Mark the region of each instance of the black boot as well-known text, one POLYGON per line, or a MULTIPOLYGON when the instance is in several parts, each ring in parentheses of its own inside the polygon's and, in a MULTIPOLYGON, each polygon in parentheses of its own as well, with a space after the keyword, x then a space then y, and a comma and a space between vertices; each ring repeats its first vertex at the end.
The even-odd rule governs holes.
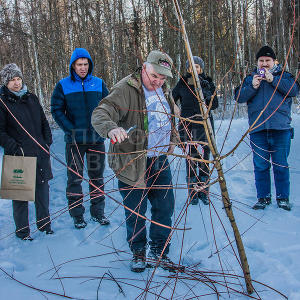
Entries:
POLYGON ((257 202, 252 208, 256 210, 260 209, 264 209, 267 205, 271 204, 271 197, 267 197, 263 198, 259 198, 257 202))
POLYGON ((134 272, 139 273, 144 271, 146 267, 146 251, 143 247, 143 249, 139 249, 133 250, 133 255, 132 260, 130 266, 131 271, 134 272))
POLYGON ((147 259, 147 267, 150 268, 159 267, 170 272, 177 272, 175 271, 183 272, 185 268, 184 266, 178 265, 173 262, 166 253, 161 254, 161 250, 155 248, 154 249, 150 249, 147 259))
POLYGON ((24 241, 33 241, 34 240, 29 234, 28 236, 22 237, 16 236, 22 239, 24 241))
POLYGON ((81 229, 86 227, 87 225, 87 224, 84 219, 83 215, 78 215, 80 216, 75 216, 73 217, 74 225, 76 229, 81 229))
POLYGON ((289 211, 291 210, 291 206, 289 202, 289 199, 287 198, 278 198, 276 199, 278 207, 283 209, 289 211))
POLYGON ((110 223, 110 222, 106 217, 104 214, 100 214, 97 216, 91 216, 91 219, 96 222, 97 222, 101 225, 109 225, 110 223))

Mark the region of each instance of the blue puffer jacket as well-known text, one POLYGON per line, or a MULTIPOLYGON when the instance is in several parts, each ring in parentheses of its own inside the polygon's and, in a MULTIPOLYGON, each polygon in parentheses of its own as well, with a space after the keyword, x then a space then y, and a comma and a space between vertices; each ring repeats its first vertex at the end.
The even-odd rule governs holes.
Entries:
POLYGON ((251 75, 248 75, 245 79, 241 87, 240 86, 235 89, 235 99, 240 103, 247 102, 248 108, 248 112, 249 126, 251 126, 261 112, 265 107, 272 96, 272 99, 254 127, 261 124, 259 127, 254 129, 251 133, 268 129, 283 130, 291 128, 291 111, 292 97, 296 97, 299 92, 299 84, 291 74, 287 72, 283 72, 282 78, 280 79, 283 70, 279 64, 273 73, 274 78, 272 83, 262 80, 258 89, 254 89, 252 84, 253 76, 257 74, 257 69, 254 70, 251 75), (267 118, 268 120, 264 122, 267 118))
POLYGON ((70 60, 70 76, 59 81, 53 92, 51 100, 51 110, 53 117, 62 130, 65 132, 65 142, 70 143, 75 142, 79 144, 88 144, 103 143, 104 141, 93 128, 91 124, 91 116, 93 111, 98 105, 101 100, 109 94, 108 90, 103 80, 92 75, 93 69, 94 66, 90 55, 86 49, 80 48, 76 48, 73 53, 70 60), (79 58, 87 58, 89 61, 89 71, 87 76, 83 79, 82 79, 77 75, 71 65, 79 58))

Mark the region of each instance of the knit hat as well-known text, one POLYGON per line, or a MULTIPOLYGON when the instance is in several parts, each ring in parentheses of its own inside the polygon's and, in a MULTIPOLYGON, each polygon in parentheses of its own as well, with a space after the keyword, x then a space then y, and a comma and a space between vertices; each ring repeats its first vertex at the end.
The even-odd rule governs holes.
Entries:
MULTIPOLYGON (((193 56, 194 63, 200 65, 201 69, 204 70, 204 66, 205 66, 204 62, 201 58, 197 56, 193 56)), ((188 70, 190 66, 189 64, 189 60, 187 60, 186 63, 186 67, 188 70)))
POLYGON ((169 55, 158 50, 154 50, 150 52, 147 58, 146 62, 150 63, 153 67, 154 71, 158 73, 159 74, 167 76, 173 78, 172 72, 171 71, 173 62, 169 55))
POLYGON ((264 56, 273 58, 275 61, 276 57, 276 56, 272 48, 268 46, 264 46, 257 52, 256 57, 257 61, 259 58, 259 57, 264 56))
POLYGON ((13 79, 15 77, 20 77, 23 81, 23 76, 21 71, 19 67, 14 63, 12 63, 4 66, 3 68, 0 72, 1 81, 3 85, 7 85, 9 81, 13 79))

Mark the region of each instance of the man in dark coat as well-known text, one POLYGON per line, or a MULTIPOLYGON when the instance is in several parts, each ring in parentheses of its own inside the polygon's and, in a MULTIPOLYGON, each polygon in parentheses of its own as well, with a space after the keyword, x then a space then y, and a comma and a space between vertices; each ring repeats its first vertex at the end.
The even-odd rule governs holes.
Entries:
POLYGON ((90 195, 90 213, 93 220, 103 225, 108 225, 109 221, 104 214, 105 199, 103 191, 104 189, 103 174, 105 165, 105 152, 104 139, 99 136, 93 128, 91 124, 91 114, 103 97, 108 96, 108 90, 103 80, 92 75, 94 66, 90 55, 86 49, 80 48, 76 48, 71 56, 70 65, 70 76, 59 81, 54 90, 51 101, 51 110, 53 117, 65 134, 66 150, 65 150, 67 166, 73 170, 68 169, 67 174, 68 180, 66 190, 66 195, 68 200, 69 212, 74 221, 75 228, 79 229, 85 227, 86 223, 83 216, 85 209, 83 205, 83 196, 81 184, 84 166, 84 157, 86 155, 88 175, 91 183, 97 187, 96 190, 91 184, 89 185, 90 195))
POLYGON ((270 170, 271 164, 270 159, 272 159, 274 177, 276 192, 276 198, 278 207, 286 210, 290 210, 289 195, 290 190, 289 171, 287 159, 290 151, 290 145, 293 131, 291 127, 291 113, 292 97, 295 97, 299 92, 299 85, 291 74, 282 70, 281 66, 275 63, 276 56, 272 48, 268 46, 263 46, 256 55, 257 66, 252 73, 245 78, 242 85, 236 88, 235 93, 236 100, 240 103, 247 102, 250 131, 250 143, 253 150, 253 157, 255 180, 258 201, 253 207, 253 209, 263 209, 271 203, 271 183, 270 170))
MULTIPOLYGON (((0 146, 2 146, 6 155, 37 157, 36 183, 35 202, 37 227, 41 231, 46 232, 46 234, 52 234, 49 211, 49 187, 48 182, 52 177, 50 158, 49 154, 40 147, 28 134, 29 133, 43 148, 48 149, 52 143, 52 135, 49 125, 42 108, 36 95, 29 93, 26 86, 23 82, 23 76, 20 69, 14 64, 8 64, 1 70, 0 74, 3 85, 0 90, 0 146), (23 128, 16 122, 19 121, 23 128)), ((16 227, 16 236, 24 240, 31 240, 28 216, 28 201, 13 200, 13 214, 16 227)))
MULTIPOLYGON (((187 118, 192 121, 186 121, 180 120, 179 127, 181 142, 184 143, 187 150, 186 154, 194 158, 209 160, 210 152, 209 148, 207 144, 207 139, 203 125, 198 123, 194 123, 194 121, 202 121, 202 119, 198 100, 196 96, 195 88, 192 76, 192 72, 188 59, 186 63, 187 74, 182 77, 174 88, 172 92, 175 102, 180 102, 181 110, 180 116, 183 118, 187 118)), ((186 159, 186 168, 187 176, 186 178, 189 190, 189 194, 192 204, 194 205, 198 204, 199 199, 206 205, 209 203, 208 198, 208 189, 197 193, 195 187, 208 184, 209 176, 209 169, 208 164, 186 159)), ((218 99, 215 94, 215 86, 211 78, 204 73, 204 62, 199 56, 193 56, 193 58, 205 101, 205 103, 210 109, 209 116, 212 126, 214 126, 213 117, 211 111, 218 107, 218 99)))

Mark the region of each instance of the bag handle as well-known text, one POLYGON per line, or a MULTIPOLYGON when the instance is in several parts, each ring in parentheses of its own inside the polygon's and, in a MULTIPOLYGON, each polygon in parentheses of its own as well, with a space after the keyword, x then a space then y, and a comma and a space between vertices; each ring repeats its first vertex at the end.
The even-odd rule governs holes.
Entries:
POLYGON ((24 152, 22 147, 20 147, 22 154, 23 158, 24 156, 24 152))
MULTIPOLYGON (((23 157, 25 156, 24 153, 23 149, 20 145, 19 147, 23 157)), ((18 150, 14 152, 16 153, 13 154, 15 157, 18 150)))

